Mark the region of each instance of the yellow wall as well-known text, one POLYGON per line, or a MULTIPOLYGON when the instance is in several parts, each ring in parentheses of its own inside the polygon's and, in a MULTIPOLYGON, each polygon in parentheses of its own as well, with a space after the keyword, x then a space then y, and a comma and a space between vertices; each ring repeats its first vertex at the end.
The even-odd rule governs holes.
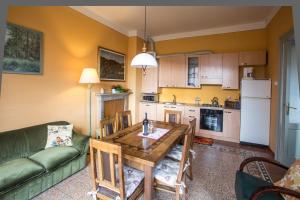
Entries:
MULTIPOLYGON (((142 76, 141 75, 141 70, 136 68, 133 68, 129 66, 128 69, 129 78, 127 87, 131 89, 133 92, 129 97, 129 110, 131 110, 132 114, 132 120, 134 124, 137 121, 139 113, 139 106, 140 97, 142 76)), ((142 39, 138 37, 129 37, 128 44, 128 60, 131 61, 135 55, 141 51, 143 43, 142 39)), ((130 61, 128 64, 130 65, 130 61)))
MULTIPOLYGON (((88 102, 86 85, 80 85, 78 82, 82 69, 87 66, 92 67, 97 67, 97 50, 98 46, 104 47, 110 49, 126 54, 128 50, 128 37, 117 32, 67 7, 10 7, 8 14, 8 21, 34 29, 38 30, 44 33, 44 47, 43 51, 44 59, 44 71, 43 75, 28 75, 4 74, 3 79, 2 92, 0 98, 0 131, 10 130, 40 123, 58 120, 65 120, 69 121, 84 132, 87 130, 88 102)), ((100 87, 109 88, 112 83, 102 82, 96 87, 94 87, 94 91, 99 91, 100 87)), ((93 126, 95 126, 95 101, 93 101, 94 112, 93 115, 93 126)), ((125 81, 122 85, 128 85, 125 81)))
MULTIPOLYGON (((269 59, 268 60, 268 68, 267 73, 272 79, 273 83, 278 81, 279 77, 280 55, 280 37, 289 32, 293 27, 293 20, 292 11, 291 7, 282 7, 279 11, 275 16, 267 27, 267 42, 269 59)), ((275 152, 276 148, 276 134, 277 118, 278 96, 278 86, 272 84, 272 89, 271 112, 271 118, 270 141, 270 145, 271 149, 275 152)))
MULTIPOLYGON (((213 35, 176 39, 164 41, 160 41, 155 44, 155 47, 158 54, 165 54, 180 53, 197 51, 206 50, 210 50, 216 53, 233 52, 256 50, 264 50, 267 48, 266 29, 262 29, 260 30, 255 30, 213 35)), ((202 89, 179 89, 163 88, 160 97, 161 101, 172 101, 172 94, 176 94, 178 102, 193 103, 196 96, 199 96, 203 104, 204 103, 210 103, 210 100, 215 96, 219 97, 220 100, 219 103, 223 104, 223 102, 229 95, 234 99, 239 97, 239 90, 233 90, 229 91, 223 90, 222 91, 221 86, 202 86, 202 89)), ((265 67, 255 67, 255 74, 261 78, 265 76, 265 67)))

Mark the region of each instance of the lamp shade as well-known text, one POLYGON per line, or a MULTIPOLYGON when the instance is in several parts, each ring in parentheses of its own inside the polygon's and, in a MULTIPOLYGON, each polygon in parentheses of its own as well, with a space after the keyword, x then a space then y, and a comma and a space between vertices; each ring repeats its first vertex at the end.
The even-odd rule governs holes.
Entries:
POLYGON ((139 53, 141 54, 137 54, 133 59, 131 63, 131 66, 134 67, 138 68, 142 68, 146 66, 148 68, 153 68, 158 66, 156 59, 151 54, 147 53, 139 53))
POLYGON ((97 72, 95 68, 84 68, 81 75, 79 82, 80 83, 88 83, 86 84, 98 83, 100 82, 99 79, 97 72))

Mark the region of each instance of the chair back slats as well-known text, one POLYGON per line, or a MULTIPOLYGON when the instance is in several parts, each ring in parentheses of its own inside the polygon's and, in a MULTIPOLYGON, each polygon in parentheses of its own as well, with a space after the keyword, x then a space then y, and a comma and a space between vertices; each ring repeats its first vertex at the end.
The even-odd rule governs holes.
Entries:
MULTIPOLYGON (((90 154, 91 166, 92 170, 91 170, 93 181, 93 188, 96 192, 98 185, 114 192, 118 193, 121 199, 125 199, 125 195, 123 167, 123 163, 122 150, 121 146, 116 144, 112 144, 94 139, 90 139, 90 154), (104 171, 105 163, 103 159, 103 155, 104 153, 109 155, 110 176, 110 180, 107 180, 104 175, 104 171), (116 172, 116 162, 118 166, 118 172, 116 172)), ((102 196, 99 198, 106 199, 110 199, 110 197, 106 197, 103 193, 96 196, 102 196)))
POLYGON ((124 129, 132 126, 132 118, 131 111, 124 111, 120 112, 117 112, 116 114, 116 118, 117 130, 122 130, 124 129))
POLYGON ((189 128, 186 130, 184 138, 184 143, 182 153, 182 158, 180 162, 180 167, 177 179, 177 182, 181 183, 180 182, 182 181, 184 174, 185 167, 189 158, 189 152, 191 145, 192 132, 192 128, 190 125, 189 128))
POLYGON ((179 124, 181 124, 181 121, 182 111, 166 110, 164 112, 164 122, 174 123, 179 124))
POLYGON ((196 118, 194 118, 194 119, 189 122, 189 123, 191 127, 191 149, 193 149, 194 140, 195 136, 196 126, 196 118))
MULTIPOLYGON (((116 119, 114 116, 113 118, 105 119, 100 121, 100 134, 99 138, 101 139, 102 138, 110 135, 115 133, 117 129, 116 124, 116 119)), ((98 138, 98 136, 95 137, 98 138)))

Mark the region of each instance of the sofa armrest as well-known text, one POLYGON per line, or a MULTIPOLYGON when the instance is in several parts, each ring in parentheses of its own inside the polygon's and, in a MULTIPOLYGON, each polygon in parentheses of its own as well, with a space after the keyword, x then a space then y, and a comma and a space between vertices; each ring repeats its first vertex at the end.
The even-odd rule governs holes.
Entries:
POLYGON ((89 142, 89 140, 90 136, 83 135, 78 133, 74 131, 73 132, 73 139, 72 137, 73 146, 83 154, 88 152, 89 142))

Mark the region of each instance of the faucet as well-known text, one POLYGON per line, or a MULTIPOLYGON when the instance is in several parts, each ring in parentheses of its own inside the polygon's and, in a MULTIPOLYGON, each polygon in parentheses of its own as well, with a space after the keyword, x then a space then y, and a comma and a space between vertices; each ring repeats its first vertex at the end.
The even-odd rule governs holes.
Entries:
POLYGON ((176 104, 176 97, 173 93, 173 104, 176 104))

